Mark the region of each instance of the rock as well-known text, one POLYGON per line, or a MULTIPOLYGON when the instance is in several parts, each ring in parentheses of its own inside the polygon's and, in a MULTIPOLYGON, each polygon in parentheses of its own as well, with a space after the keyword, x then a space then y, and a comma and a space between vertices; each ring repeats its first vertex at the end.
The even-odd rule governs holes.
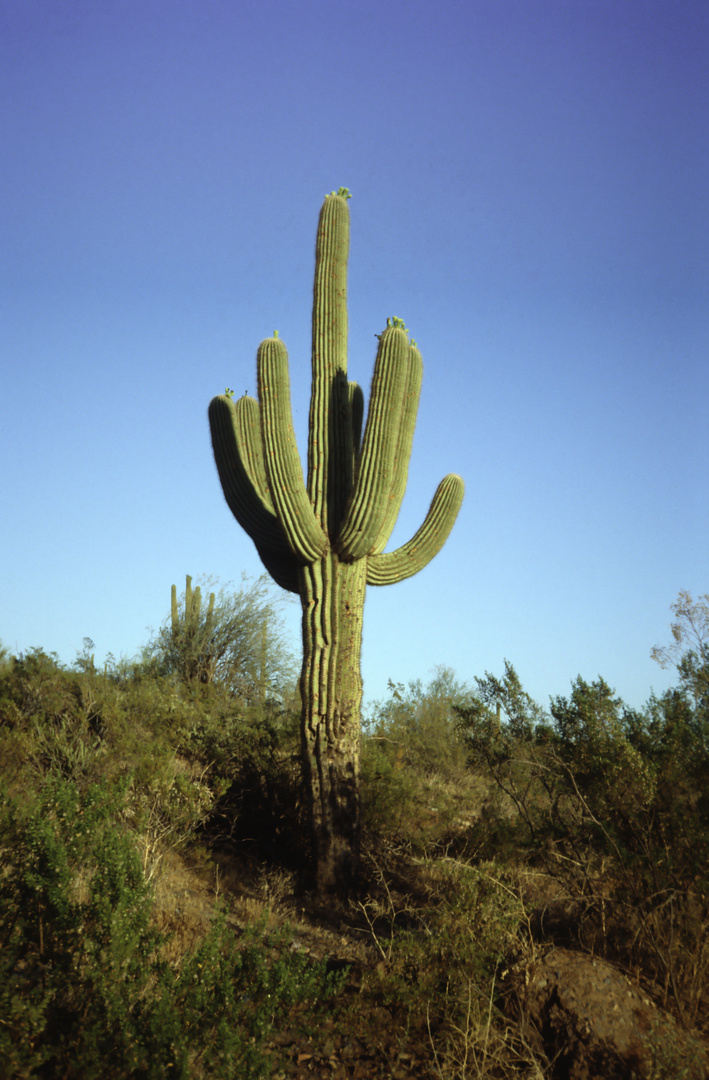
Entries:
POLYGON ((706 1080, 709 1076, 709 1056, 705 1047, 681 1029, 620 971, 608 962, 565 948, 552 946, 538 949, 533 961, 518 964, 506 976, 508 1010, 526 1027, 531 1027, 553 1067, 548 1080, 651 1080, 681 1076, 689 1080, 706 1080))

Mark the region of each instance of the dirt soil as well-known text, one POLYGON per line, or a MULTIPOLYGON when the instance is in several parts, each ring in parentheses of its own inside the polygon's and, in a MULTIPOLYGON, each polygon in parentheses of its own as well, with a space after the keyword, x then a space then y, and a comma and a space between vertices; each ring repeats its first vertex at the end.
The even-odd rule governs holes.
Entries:
MULTIPOLYGON (((439 1080, 426 1017, 407 1015, 402 1008, 361 993, 362 981, 387 967, 362 910, 355 904, 324 904, 314 896, 299 891, 295 875, 217 856, 213 863, 195 862, 169 851, 156 877, 157 925, 174 933, 173 946, 176 954, 195 946, 209 928, 217 898, 229 898, 228 923, 238 935, 254 920, 276 928, 287 922, 292 934, 291 947, 318 961, 326 957, 331 971, 348 970, 348 980, 329 1015, 313 1030, 311 1014, 290 1011, 289 1026, 276 1032, 269 1045, 276 1080, 318 1078, 325 1080, 439 1080)), ((688 1038, 627 976, 608 963, 570 946, 560 933, 558 943, 548 938, 534 947, 531 956, 511 968, 506 979, 506 1000, 511 1024, 519 1025, 546 1064, 543 1070, 515 1074, 533 1080, 669 1080, 709 1080, 708 1048, 688 1038), (655 1055, 647 1053, 648 1037, 658 1049, 655 1055), (683 1073, 688 1059, 694 1063, 683 1073)), ((405 881, 407 867, 401 866, 400 892, 394 875, 391 886, 394 901, 411 900, 411 880, 405 881)), ((485 1076, 514 1075, 506 1071, 485 1076)))

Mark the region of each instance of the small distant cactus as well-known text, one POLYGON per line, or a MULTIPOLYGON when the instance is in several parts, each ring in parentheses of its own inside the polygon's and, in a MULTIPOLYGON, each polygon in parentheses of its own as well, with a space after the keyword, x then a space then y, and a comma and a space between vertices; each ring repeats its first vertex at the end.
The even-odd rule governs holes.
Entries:
POLYGON ((192 590, 192 577, 186 574, 185 605, 184 617, 179 614, 176 584, 171 587, 171 646, 170 651, 174 662, 186 682, 199 681, 206 683, 211 682, 213 675, 213 663, 209 648, 211 635, 215 602, 215 593, 210 593, 209 602, 204 624, 201 620, 201 590, 199 586, 192 590))
POLYGON ((229 395, 214 398, 209 409, 213 448, 224 495, 234 515, 253 540, 264 564, 278 585, 299 594, 303 605, 302 732, 305 783, 310 805, 318 887, 323 891, 349 889, 356 868, 359 842, 358 764, 362 686, 360 662, 365 586, 393 584, 421 570, 442 547, 454 523, 463 498, 463 480, 449 474, 438 487, 425 520, 413 538, 394 552, 384 552, 404 496, 422 376, 422 355, 410 340, 402 318, 391 317, 379 339, 366 426, 361 435, 364 406, 361 387, 347 379, 347 324, 346 281, 349 240, 348 189, 341 188, 326 197, 320 215, 316 246, 307 484, 304 479, 292 424, 287 352, 277 334, 261 343, 257 356, 258 401, 246 395, 234 402, 229 395))

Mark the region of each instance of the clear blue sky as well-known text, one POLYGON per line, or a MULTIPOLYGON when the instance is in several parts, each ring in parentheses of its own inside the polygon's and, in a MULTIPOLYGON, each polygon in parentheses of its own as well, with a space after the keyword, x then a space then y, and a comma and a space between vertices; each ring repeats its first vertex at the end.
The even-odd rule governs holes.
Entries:
POLYGON ((351 188, 350 372, 368 391, 377 339, 388 315, 403 316, 424 354, 424 385, 407 491, 393 545, 414 533, 443 474, 456 471, 466 479, 466 499, 450 541, 426 571, 395 587, 367 591, 363 659, 366 698, 384 696, 387 680, 427 679, 435 664, 449 665, 465 681, 513 661, 526 689, 540 700, 568 691, 572 678, 602 676, 634 706, 672 681, 649 658, 650 647, 669 640, 670 605, 682 587, 695 594, 709 590, 709 120, 709 3, 705 0, 353 0, 100 0, 4 0, 0 6, 1 364, 0 450, 4 491, 0 554, 0 639, 15 653, 38 644, 70 663, 89 635, 98 655, 134 655, 169 611, 170 585, 191 572, 232 580, 262 571, 254 549, 225 506, 211 453, 206 405, 226 387, 255 393, 255 349, 276 327, 289 349, 298 439, 304 444, 310 384, 309 337, 315 227, 322 197, 340 184, 351 188))

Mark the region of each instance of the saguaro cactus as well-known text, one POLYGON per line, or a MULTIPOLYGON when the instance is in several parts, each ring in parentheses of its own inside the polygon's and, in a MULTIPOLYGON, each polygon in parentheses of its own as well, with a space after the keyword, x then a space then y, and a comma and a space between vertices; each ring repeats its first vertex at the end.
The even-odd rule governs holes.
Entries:
POLYGON ((422 375, 422 357, 399 318, 390 319, 379 338, 366 425, 362 438, 363 396, 360 387, 347 379, 347 327, 346 280, 349 239, 348 191, 342 188, 325 197, 318 224, 312 326, 312 385, 309 424, 307 485, 304 481, 292 423, 287 352, 277 333, 260 344, 257 355, 258 401, 248 396, 235 400, 228 394, 213 398, 209 410, 213 449, 225 498, 235 517, 251 537, 265 566, 279 585, 300 595, 303 610, 302 747, 305 786, 309 801, 318 887, 323 891, 349 889, 356 866, 359 847, 358 771, 362 685, 360 661, 365 586, 394 584, 416 573, 440 550, 452 528, 463 498, 463 479, 451 474, 439 484, 424 522, 412 539, 393 552, 384 552, 404 496, 422 375))
POLYGON ((176 584, 171 587, 171 647, 186 683, 198 679, 203 683, 211 682, 213 674, 213 665, 209 650, 215 602, 215 593, 210 593, 208 608, 204 625, 200 621, 201 603, 201 590, 198 585, 193 591, 191 575, 186 575, 185 604, 185 611, 183 619, 179 615, 176 584))

